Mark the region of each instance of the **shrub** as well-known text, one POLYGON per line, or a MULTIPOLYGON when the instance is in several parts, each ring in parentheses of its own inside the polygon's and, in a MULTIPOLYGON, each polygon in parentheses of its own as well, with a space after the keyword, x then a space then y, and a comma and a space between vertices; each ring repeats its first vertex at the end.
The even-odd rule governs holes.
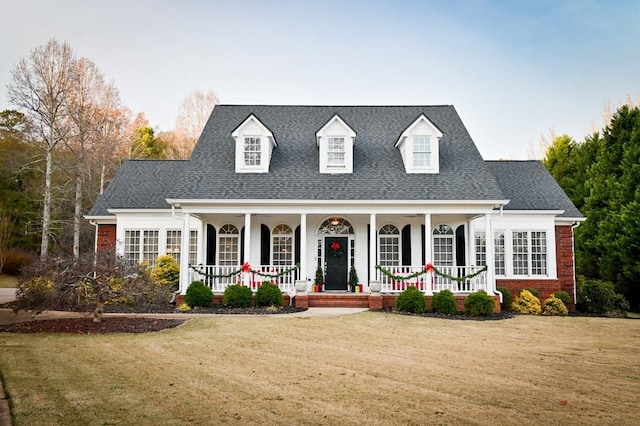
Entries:
POLYGON ((495 300, 483 290, 482 290, 469 294, 464 303, 464 307, 466 315, 488 317, 493 315, 495 307, 495 300))
POLYGON ((541 314, 541 307, 539 299, 535 296, 528 290, 524 289, 520 293, 519 297, 516 298, 512 304, 512 310, 518 313, 525 314, 541 314))
POLYGON ((569 314, 567 308, 562 300, 554 295, 552 295, 545 300, 542 306, 542 314, 544 315, 561 316, 565 316, 569 314))
POLYGON ((567 292, 562 290, 558 290, 553 293, 554 296, 562 301, 565 306, 566 307, 567 307, 572 303, 570 295, 567 292))
POLYGON ((417 287, 413 286, 409 286, 407 289, 400 293, 396 300, 395 305, 395 309, 399 311, 413 313, 423 313, 426 309, 426 301, 424 296, 417 287))
POLYGON ((237 284, 226 287, 223 297, 223 306, 231 308, 243 308, 251 306, 252 294, 251 288, 237 284))
POLYGON ((210 288, 201 281, 193 281, 187 289, 184 301, 191 307, 210 307, 213 301, 213 294, 210 288))
POLYGON ((613 309, 612 302, 617 297, 612 283, 594 279, 585 279, 585 277, 578 277, 577 283, 578 291, 578 300, 577 307, 579 311, 588 313, 599 314, 603 314, 613 309))
POLYGON ((278 285, 267 282, 263 282, 259 287, 256 292, 256 306, 282 306, 283 302, 283 296, 281 291, 278 286, 278 285))
POLYGON ((537 298, 539 298, 540 297, 539 292, 537 289, 533 288, 527 288, 523 289, 526 290, 530 292, 531 294, 537 298))
POLYGON ((52 301, 55 297, 56 290, 55 290, 53 281, 47 278, 39 276, 35 276, 20 286, 21 298, 28 299, 34 306, 45 305, 52 301))
POLYGON ((180 273, 180 268, 175 259, 170 255, 164 255, 159 257, 158 257, 154 268, 151 274, 153 280, 162 285, 166 285, 174 291, 178 289, 180 273))
POLYGON ((31 253, 21 249, 16 248, 12 248, 4 251, 4 262, 0 271, 5 274, 10 275, 18 276, 23 268, 27 266, 33 262, 33 257, 31 253))
POLYGON ((501 308, 505 310, 510 310, 513 301, 513 297, 510 291, 507 287, 501 286, 496 288, 498 289, 497 290, 501 292, 503 296, 501 304, 501 308))
POLYGON ((447 315, 455 315, 457 312, 457 303, 453 293, 449 290, 446 289, 433 294, 431 307, 434 312, 441 313, 447 315))

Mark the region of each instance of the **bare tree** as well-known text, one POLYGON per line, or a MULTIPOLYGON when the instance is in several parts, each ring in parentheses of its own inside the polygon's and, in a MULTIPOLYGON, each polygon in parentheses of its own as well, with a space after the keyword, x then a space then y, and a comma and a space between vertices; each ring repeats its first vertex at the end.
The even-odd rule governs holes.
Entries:
POLYGON ((53 153, 59 142, 66 137, 65 121, 67 117, 65 98, 70 88, 71 82, 71 69, 75 60, 74 54, 69 44, 59 42, 54 38, 43 45, 32 49, 28 57, 21 59, 11 72, 12 80, 8 87, 8 95, 10 102, 22 108, 32 117, 46 149, 46 166, 42 225, 41 258, 48 258, 51 217, 53 158, 53 153))
POLYGON ((183 102, 176 121, 176 131, 177 139, 175 148, 177 153, 178 158, 188 158, 216 104, 220 103, 216 93, 211 90, 204 92, 200 90, 195 90, 188 95, 183 102))

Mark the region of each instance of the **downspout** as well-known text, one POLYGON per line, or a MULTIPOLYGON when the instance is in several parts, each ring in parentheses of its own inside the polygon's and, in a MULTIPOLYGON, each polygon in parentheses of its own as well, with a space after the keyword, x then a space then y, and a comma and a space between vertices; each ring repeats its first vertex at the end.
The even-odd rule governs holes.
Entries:
POLYGON ((576 264, 575 241, 575 229, 580 226, 580 222, 574 222, 572 226, 571 225, 572 231, 572 244, 573 266, 573 296, 574 304, 578 305, 577 304, 577 295, 576 264))
MULTIPOLYGON (((177 295, 179 295, 181 291, 181 287, 179 283, 177 290, 173 292, 173 295, 169 303, 176 303, 176 299, 177 295)), ((178 216, 175 210, 175 206, 172 202, 171 207, 172 213, 172 217, 176 218, 177 219, 182 219, 184 218, 178 216)), ((180 271, 181 276, 183 272, 182 270, 181 270, 180 271)), ((181 236, 182 239, 185 236, 181 236)), ((178 281, 181 282, 182 280, 178 281)), ((181 255, 182 257, 182 252, 181 255)))

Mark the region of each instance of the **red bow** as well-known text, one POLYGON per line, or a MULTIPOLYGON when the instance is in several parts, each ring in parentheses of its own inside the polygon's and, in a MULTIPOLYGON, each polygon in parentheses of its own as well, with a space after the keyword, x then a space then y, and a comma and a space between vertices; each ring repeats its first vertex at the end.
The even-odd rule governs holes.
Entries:
POLYGON ((340 244, 337 242, 333 242, 330 247, 331 247, 332 250, 337 251, 340 249, 340 244))
POLYGON ((425 266, 425 271, 428 272, 432 272, 434 269, 433 265, 431 263, 427 263, 425 266))
POLYGON ((251 272, 251 268, 248 262, 242 265, 242 271, 245 272, 251 272))

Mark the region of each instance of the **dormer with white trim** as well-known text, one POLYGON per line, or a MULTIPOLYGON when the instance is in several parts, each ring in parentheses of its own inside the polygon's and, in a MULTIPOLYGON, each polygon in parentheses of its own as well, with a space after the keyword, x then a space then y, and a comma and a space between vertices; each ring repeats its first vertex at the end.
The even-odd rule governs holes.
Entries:
POLYGON ((404 164, 406 173, 417 174, 421 173, 428 174, 435 174, 439 173, 439 140, 444 134, 423 114, 403 131, 395 145, 400 150, 404 164))
POLYGON ((316 134, 316 139, 319 150, 319 172, 325 174, 348 174, 353 173, 353 152, 356 135, 356 132, 343 120, 336 113, 316 134))
POLYGON ((256 116, 252 114, 232 132, 232 136, 235 140, 236 145, 235 156, 235 169, 236 173, 268 173, 269 169, 270 161, 273 149, 277 147, 277 143, 271 131, 255 117, 256 116))

